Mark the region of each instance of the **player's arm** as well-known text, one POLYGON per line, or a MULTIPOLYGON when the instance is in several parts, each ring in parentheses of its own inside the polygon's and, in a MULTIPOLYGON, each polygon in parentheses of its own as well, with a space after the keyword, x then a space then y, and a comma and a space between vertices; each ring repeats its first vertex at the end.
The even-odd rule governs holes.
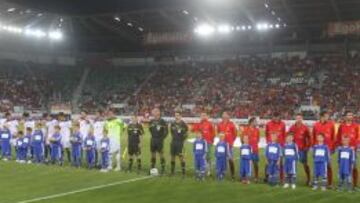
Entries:
POLYGON ((306 129, 304 133, 305 133, 304 136, 305 140, 304 138, 305 144, 304 142, 305 146, 305 149, 308 150, 311 146, 311 141, 312 143, 311 138, 311 136, 309 128, 306 126, 306 129))
POLYGON ((333 125, 331 127, 331 134, 332 142, 335 143, 336 141, 336 136, 335 123, 333 123, 333 125))
POLYGON ((235 141, 236 137, 238 137, 238 131, 235 124, 232 124, 233 131, 234 139, 235 141))
POLYGON ((312 132, 312 140, 311 138, 312 142, 311 145, 315 145, 316 143, 317 128, 316 123, 315 124, 313 127, 312 132))
POLYGON ((260 132, 259 128, 256 128, 256 132, 255 133, 257 134, 255 134, 257 142, 258 145, 260 142, 260 132))
POLYGON ((340 124, 338 128, 338 132, 337 130, 335 141, 336 139, 336 146, 340 146, 341 144, 342 130, 342 125, 340 124))
POLYGON ((356 148, 358 149, 355 149, 355 154, 360 148, 360 124, 357 124, 356 131, 356 148))

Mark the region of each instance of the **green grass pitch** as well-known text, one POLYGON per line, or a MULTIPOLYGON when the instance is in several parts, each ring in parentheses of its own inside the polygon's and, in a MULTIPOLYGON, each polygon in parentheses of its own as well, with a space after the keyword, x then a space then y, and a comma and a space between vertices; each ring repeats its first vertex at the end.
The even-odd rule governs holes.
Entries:
MULTIPOLYGON (((228 180, 221 182, 214 181, 213 178, 209 178, 204 182, 196 182, 193 177, 191 143, 186 143, 185 152, 187 164, 187 171, 188 175, 184 180, 180 176, 172 177, 168 176, 140 179, 147 176, 149 165, 149 134, 147 133, 144 139, 142 152, 142 156, 144 169, 141 174, 123 172, 112 172, 104 174, 94 170, 80 169, 75 169, 68 166, 60 167, 54 166, 18 164, 13 161, 9 162, 0 162, 0 203, 21 202, 26 202, 29 200, 39 200, 33 202, 58 202, 73 203, 88 202, 111 203, 116 202, 143 203, 159 203, 163 202, 178 203, 204 202, 208 203, 219 202, 235 203, 242 202, 250 203, 254 202, 279 203, 329 202, 338 203, 340 202, 353 203, 360 201, 360 193, 352 193, 329 191, 324 192, 318 191, 313 191, 309 188, 304 186, 304 175, 301 165, 298 166, 298 187, 295 191, 288 189, 286 190, 280 187, 274 188, 262 183, 246 185, 228 180)), ((169 143, 170 139, 168 136, 165 150, 167 157, 167 172, 169 172, 169 143)), ((261 161, 261 176, 263 176, 264 163, 261 161)), ((124 158, 122 167, 126 167, 127 162, 124 158)), ((124 135, 123 145, 127 142, 124 135)), ((240 156, 237 150, 235 158, 240 156)), ((177 169, 180 170, 179 165, 177 162, 177 169)), ((236 165, 238 170, 238 158, 236 165)))

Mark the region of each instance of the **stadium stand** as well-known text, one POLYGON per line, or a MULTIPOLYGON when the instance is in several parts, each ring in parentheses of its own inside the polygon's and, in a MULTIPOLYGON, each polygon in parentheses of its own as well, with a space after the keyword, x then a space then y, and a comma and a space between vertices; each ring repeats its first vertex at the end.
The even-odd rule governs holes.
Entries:
MULTIPOLYGON (((246 118, 252 115, 256 115, 267 118, 275 111, 282 112, 283 117, 289 119, 304 105, 319 106, 332 112, 336 116, 348 109, 359 112, 360 90, 359 85, 360 63, 360 57, 356 55, 346 58, 339 56, 322 56, 301 58, 297 57, 268 58, 256 57, 248 57, 214 63, 206 62, 195 62, 172 65, 162 65, 157 68, 149 67, 110 67, 92 68, 86 80, 80 99, 80 109, 93 112, 97 109, 120 103, 127 103, 127 108, 121 112, 127 114, 136 111, 142 114, 146 114, 155 106, 161 106, 165 115, 172 115, 175 109, 182 109, 185 116, 194 116, 203 110, 208 110, 216 118, 224 110, 231 111, 236 118, 246 118)), ((1 111, 11 110, 13 106, 20 105, 28 109, 42 108, 41 104, 52 101, 60 101, 69 102, 73 93, 79 82, 84 69, 80 67, 47 66, 31 63, 24 64, 11 61, 1 61, 1 79, 1 111)), ((307 118, 315 118, 317 112, 303 110, 307 118)))

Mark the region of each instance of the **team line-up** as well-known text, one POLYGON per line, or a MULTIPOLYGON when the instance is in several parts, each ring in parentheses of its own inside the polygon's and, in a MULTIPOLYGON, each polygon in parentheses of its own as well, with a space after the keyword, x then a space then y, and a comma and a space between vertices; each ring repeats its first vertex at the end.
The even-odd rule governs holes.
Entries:
MULTIPOLYGON (((112 112, 114 111, 108 110, 105 117, 103 112, 98 112, 93 120, 89 119, 86 113, 82 112, 80 119, 76 121, 68 120, 62 112, 56 118, 46 114, 35 123, 26 112, 20 120, 13 119, 10 113, 6 113, 0 124, 1 130, 0 138, 1 156, 4 161, 12 159, 12 146, 14 146, 16 154, 16 161, 20 163, 48 163, 62 165, 65 158, 75 167, 80 167, 85 156, 86 166, 91 169, 99 166, 101 172, 106 172, 113 169, 112 160, 116 160, 115 172, 121 170, 120 139, 126 127, 128 135, 128 170, 132 172, 133 162, 137 162, 137 170, 141 171, 141 149, 144 130, 136 115, 132 116, 128 126, 112 112)), ((302 163, 306 176, 306 184, 316 189, 326 190, 333 187, 333 166, 331 162, 331 156, 337 156, 338 177, 339 181, 338 190, 353 191, 357 189, 358 175, 356 164, 356 155, 360 147, 359 125, 354 122, 354 115, 350 111, 345 113, 344 120, 336 131, 334 122, 329 119, 329 113, 322 111, 319 121, 314 124, 312 131, 303 123, 302 115, 296 115, 296 122, 286 131, 285 124, 280 118, 279 113, 274 113, 272 118, 266 125, 265 130, 266 140, 265 157, 266 161, 264 181, 273 187, 282 183, 284 188, 296 189, 297 163, 302 163), (308 152, 311 152, 313 163, 312 183, 310 175, 311 171, 308 162, 308 152)), ((191 130, 196 136, 193 145, 193 154, 196 180, 202 181, 211 174, 212 164, 212 156, 215 156, 216 179, 222 181, 229 165, 231 177, 235 181, 235 170, 233 152, 233 146, 238 134, 236 126, 230 119, 228 112, 222 113, 222 120, 216 125, 209 121, 207 113, 203 112, 199 123, 194 124, 191 130), (219 138, 218 142, 214 143, 215 138, 219 138)), ((160 175, 165 173, 164 141, 170 131, 172 137, 170 149, 171 157, 171 175, 175 175, 175 165, 176 157, 180 160, 182 175, 186 175, 186 167, 183 153, 184 143, 187 138, 189 129, 187 124, 183 121, 180 112, 175 112, 175 121, 168 124, 161 116, 160 109, 156 108, 152 111, 153 118, 149 120, 151 163, 151 172, 155 172, 157 154, 160 159, 160 175)), ((255 118, 250 118, 247 126, 243 127, 241 131, 240 163, 239 177, 244 184, 249 184, 252 177, 255 183, 259 181, 259 152, 260 132, 255 118)))

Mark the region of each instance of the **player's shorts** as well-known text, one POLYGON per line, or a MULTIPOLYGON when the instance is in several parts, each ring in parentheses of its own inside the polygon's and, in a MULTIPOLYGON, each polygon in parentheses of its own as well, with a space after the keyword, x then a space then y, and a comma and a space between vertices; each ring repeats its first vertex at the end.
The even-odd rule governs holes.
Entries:
POLYGON ((303 164, 307 163, 308 161, 308 150, 300 150, 299 153, 299 161, 303 164))
POLYGON ((247 177, 251 177, 251 160, 249 160, 241 159, 240 162, 240 171, 239 171, 241 179, 242 178, 247 177))
POLYGON ((141 150, 138 144, 129 144, 128 147, 128 154, 131 156, 135 155, 137 156, 141 154, 141 150))
POLYGON ((314 178, 320 178, 318 177, 327 178, 327 170, 328 164, 323 162, 315 162, 314 165, 314 178))
POLYGON ((296 160, 289 160, 285 159, 284 164, 283 171, 284 169, 285 174, 290 175, 296 175, 297 171, 297 165, 296 160))
POLYGON ((110 145, 110 153, 113 153, 120 152, 121 148, 120 144, 120 140, 118 138, 111 136, 109 137, 110 145))
POLYGON ((260 159, 259 156, 259 154, 257 153, 252 153, 251 155, 252 161, 258 163, 260 159))
POLYGON ((183 142, 172 142, 171 145, 171 149, 170 149, 172 157, 173 156, 182 156, 183 154, 183 144, 184 146, 183 142))
POLYGON ((163 140, 151 140, 150 147, 151 154, 152 153, 162 153, 163 151, 163 140))
POLYGON ((277 161, 274 161, 273 160, 269 161, 269 162, 266 169, 267 173, 267 175, 273 176, 277 176, 279 171, 279 166, 277 165, 277 161))

